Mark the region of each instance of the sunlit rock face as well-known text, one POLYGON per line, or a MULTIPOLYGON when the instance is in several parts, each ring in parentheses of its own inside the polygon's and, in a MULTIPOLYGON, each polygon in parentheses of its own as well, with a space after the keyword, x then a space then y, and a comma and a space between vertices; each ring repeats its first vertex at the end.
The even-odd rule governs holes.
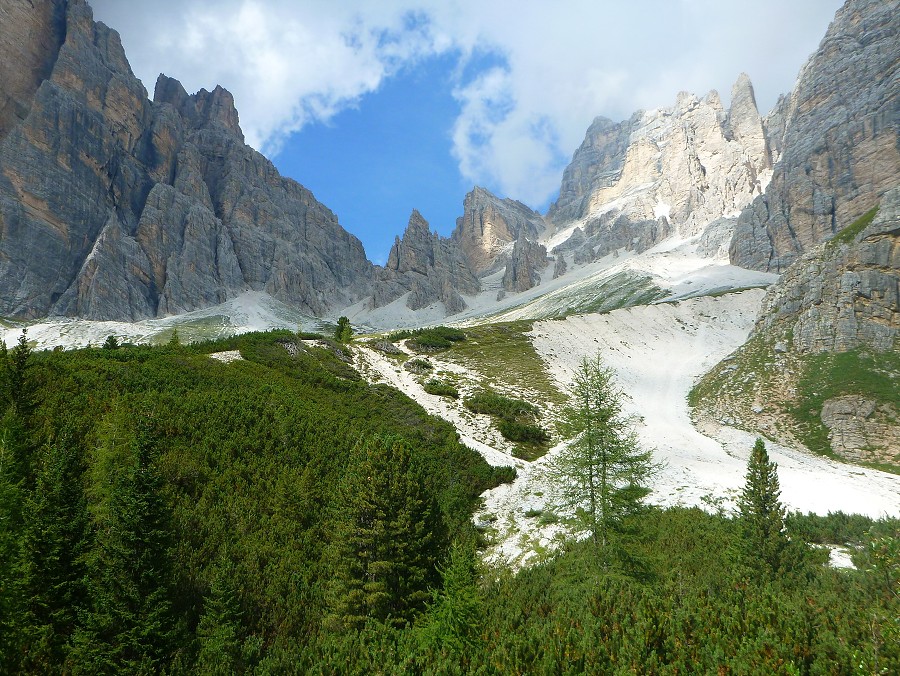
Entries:
POLYGON ((546 224, 542 216, 522 203, 511 199, 500 199, 482 187, 476 187, 465 196, 463 216, 457 219, 456 226, 451 238, 458 244, 472 269, 478 276, 501 269, 508 259, 515 241, 523 237, 535 242, 546 230, 546 224))
MULTIPOLYGON (((771 174, 771 152, 749 78, 743 73, 733 85, 730 108, 725 110, 715 90, 702 98, 682 92, 673 107, 637 113, 628 120, 617 124, 598 117, 587 131, 587 136, 565 172, 558 200, 549 208, 548 219, 559 234, 576 222, 584 240, 580 245, 579 260, 601 256, 616 249, 642 250, 672 235, 684 238, 699 234, 714 220, 736 217, 751 200, 763 192, 771 174)), ((575 249, 574 242, 562 248, 575 249)))

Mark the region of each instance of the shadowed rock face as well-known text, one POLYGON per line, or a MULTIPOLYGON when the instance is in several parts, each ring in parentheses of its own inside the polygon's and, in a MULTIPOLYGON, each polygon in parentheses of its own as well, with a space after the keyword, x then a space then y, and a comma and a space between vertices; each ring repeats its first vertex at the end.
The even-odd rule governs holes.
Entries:
POLYGON ((13 0, 0 9, 0 56, 4 64, 21 51, 27 69, 0 69, 0 227, 0 314, 25 317, 65 314, 97 319, 134 320, 196 309, 218 303, 247 290, 259 290, 316 315, 346 305, 369 293, 373 271, 360 242, 341 228, 334 215, 298 183, 281 177, 272 163, 244 143, 232 97, 221 87, 188 95, 178 81, 160 75, 153 102, 132 73, 116 32, 95 21, 84 0, 23 2, 13 0))
POLYGON ((874 221, 849 243, 830 242, 820 245, 797 260, 766 294, 755 331, 764 333, 776 330, 780 335, 786 327, 793 338, 793 348, 800 353, 831 351, 841 352, 861 347, 883 352, 895 348, 900 327, 900 189, 895 188, 885 194, 874 221))
POLYGON ((549 261, 545 247, 523 237, 517 240, 507 263, 502 282, 502 287, 505 291, 514 292, 521 292, 532 288, 540 283, 540 271, 548 267, 549 261))
POLYGON ((900 41, 900 3, 896 0, 848 0, 837 13, 820 46, 801 70, 796 87, 790 96, 781 100, 767 120, 772 148, 781 156, 768 190, 741 213, 730 249, 731 262, 745 267, 781 273, 807 249, 826 239, 877 204, 882 195, 900 180, 900 78, 897 46, 900 41))
POLYGON ((474 295, 480 291, 480 283, 455 242, 441 237, 431 231, 428 223, 417 210, 413 210, 403 237, 396 239, 384 268, 377 269, 373 298, 374 307, 381 307, 409 292, 406 304, 412 310, 421 309, 439 301, 444 304, 447 314, 459 313, 467 307, 460 294, 474 295))

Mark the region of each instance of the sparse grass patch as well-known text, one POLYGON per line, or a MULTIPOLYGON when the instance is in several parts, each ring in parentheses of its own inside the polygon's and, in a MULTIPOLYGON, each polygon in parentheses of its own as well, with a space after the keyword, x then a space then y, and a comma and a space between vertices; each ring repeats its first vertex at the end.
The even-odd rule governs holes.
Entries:
POLYGON ((900 352, 870 353, 858 350, 841 353, 827 353, 805 356, 803 369, 797 385, 797 401, 788 411, 797 423, 798 435, 806 446, 814 452, 830 455, 832 450, 828 438, 828 430, 822 422, 821 415, 823 404, 831 398, 852 394, 859 394, 879 402, 900 402, 900 352))
POLYGON ((838 232, 826 245, 826 249, 831 249, 841 244, 848 244, 852 242, 856 236, 872 223, 880 208, 876 207, 870 210, 851 224, 838 232))
POLYGON ((532 329, 532 322, 519 321, 495 324, 489 324, 466 328, 467 340, 456 344, 443 355, 444 359, 456 363, 480 374, 484 382, 493 382, 511 390, 532 393, 541 400, 559 404, 565 403, 566 398, 559 390, 547 370, 544 362, 535 350, 527 333, 532 329))

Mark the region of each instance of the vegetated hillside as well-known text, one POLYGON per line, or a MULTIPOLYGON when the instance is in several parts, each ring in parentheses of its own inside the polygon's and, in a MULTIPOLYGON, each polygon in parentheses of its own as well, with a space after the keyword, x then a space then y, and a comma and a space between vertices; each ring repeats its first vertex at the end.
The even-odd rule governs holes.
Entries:
POLYGON ((605 567, 589 544, 574 544, 543 564, 519 572, 481 567, 469 518, 476 494, 510 476, 508 469, 492 469, 457 441, 456 432, 389 386, 365 384, 344 360, 346 347, 327 341, 300 341, 289 332, 272 332, 189 346, 117 347, 29 354, 22 346, 3 356, 0 491, 0 653, 5 673, 508 673, 701 671, 810 673, 894 669, 900 664, 891 618, 895 617, 896 521, 873 524, 869 519, 794 517, 787 522, 791 539, 774 577, 765 577, 742 557, 742 525, 724 514, 708 515, 698 510, 647 510, 617 527, 605 567), (860 570, 836 571, 823 566, 825 553, 805 548, 803 541, 852 543, 860 570), (369 568, 354 568, 371 550, 376 552, 369 568), (207 355, 225 353, 238 360, 223 364, 207 355), (388 572, 397 588, 381 584, 388 572))
MULTIPOLYGON (((0 487, 0 645, 4 673, 70 670, 85 673, 155 671, 168 664, 177 671, 192 670, 202 658, 233 659, 237 665, 264 664, 268 653, 284 643, 299 651, 314 638, 335 604, 329 595, 341 565, 335 548, 348 540, 346 515, 360 513, 363 487, 350 481, 374 438, 410 449, 408 476, 416 478, 420 507, 437 519, 429 576, 432 581, 452 539, 472 537, 470 516, 479 493, 512 477, 512 469, 489 467, 477 453, 459 444, 455 430, 391 387, 366 384, 341 358, 345 355, 337 345, 304 341, 284 330, 189 346, 103 348, 26 354, 22 347, 3 355, 0 487), (238 350, 243 359, 224 364, 209 357, 207 353, 238 350)), ((400 466, 386 474, 393 482, 405 474, 400 466)))
POLYGON ((728 424, 734 424, 794 443, 798 442, 815 452, 875 464, 896 472, 900 466, 900 366, 898 288, 900 277, 900 189, 889 190, 879 210, 874 209, 840 231, 836 237, 799 259, 768 292, 752 336, 745 345, 711 371, 692 391, 691 401, 701 415, 728 424))

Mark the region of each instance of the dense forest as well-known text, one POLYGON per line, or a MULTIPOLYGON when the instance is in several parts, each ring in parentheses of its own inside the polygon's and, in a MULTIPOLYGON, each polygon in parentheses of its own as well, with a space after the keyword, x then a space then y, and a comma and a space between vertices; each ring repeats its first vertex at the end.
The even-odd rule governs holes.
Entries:
POLYGON ((777 501, 777 475, 760 448, 737 514, 681 508, 629 510, 601 542, 594 538, 572 542, 521 572, 485 566, 478 555, 486 537, 470 519, 482 491, 514 477, 512 468, 492 468, 460 442, 454 429, 390 387, 365 383, 350 365, 348 347, 339 342, 273 331, 194 345, 132 346, 110 341, 102 348, 32 353, 25 339, 0 357, 0 673, 262 673, 900 673, 900 540, 897 520, 871 521, 861 517, 784 515, 777 501), (826 566, 824 543, 852 544, 857 568, 837 570, 826 566), (237 350, 243 358, 226 364, 208 354, 237 350))

